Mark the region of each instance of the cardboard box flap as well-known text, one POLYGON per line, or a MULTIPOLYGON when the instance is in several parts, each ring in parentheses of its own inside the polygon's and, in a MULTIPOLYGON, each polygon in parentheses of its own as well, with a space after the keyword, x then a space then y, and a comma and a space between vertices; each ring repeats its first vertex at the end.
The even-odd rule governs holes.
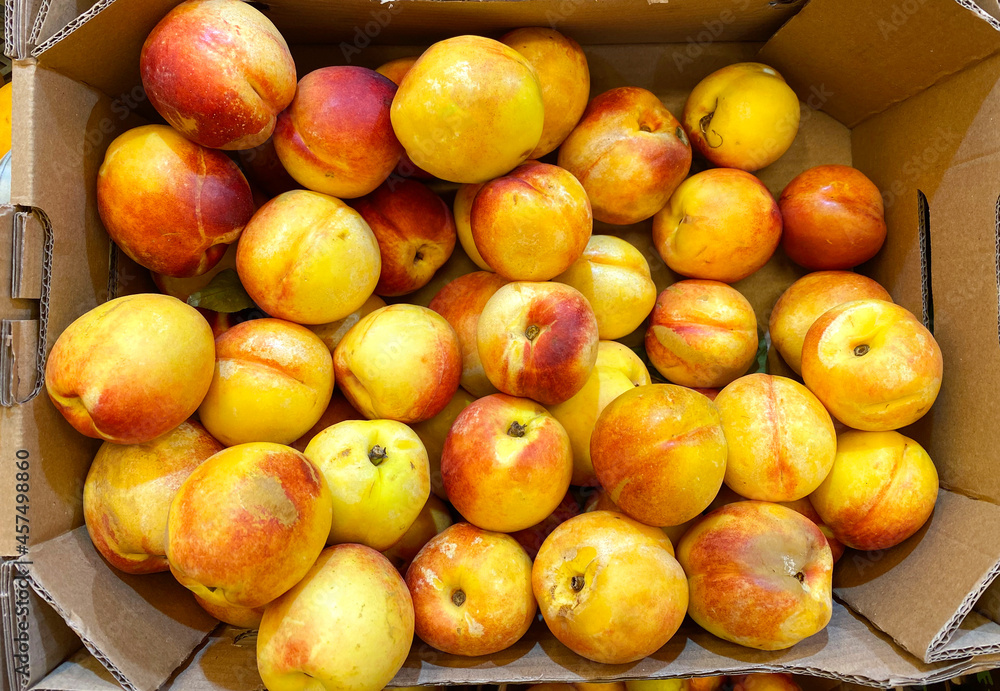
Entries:
POLYGON ((983 402, 993 400, 1000 383, 1000 343, 998 336, 997 248, 1000 153, 995 124, 1000 114, 1000 56, 993 56, 864 122, 852 132, 853 160, 883 191, 890 234, 877 262, 869 265, 867 272, 885 285, 900 303, 919 314, 920 258, 917 251, 919 192, 927 199, 928 244, 931 256, 929 295, 933 302, 935 334, 945 358, 945 382, 935 405, 911 435, 926 446, 937 467, 943 486, 1000 503, 1000 474, 996 473, 995 451, 1000 445, 1000 431, 991 415, 984 414, 983 402))
MULTIPOLYGON (((433 651, 417 640, 409 658, 391 685, 476 684, 599 681, 614 675, 625 678, 662 678, 773 671, 807 674, 852 683, 883 687, 931 683, 973 670, 997 664, 998 658, 973 658, 928 666, 899 650, 842 605, 835 603, 832 621, 825 632, 783 653, 767 653, 727 644, 701 630, 685 628, 656 655, 633 665, 606 666, 583 660, 554 640, 539 621, 509 653, 499 655, 500 664, 481 658, 462 658, 433 651)), ((162 691, 260 691, 264 688, 256 669, 254 632, 223 626, 201 645, 179 671, 164 686, 162 691)), ((119 688, 113 677, 90 655, 82 651, 68 660, 32 688, 37 691, 114 691, 119 688)))
MULTIPOLYGON (((109 296, 109 285, 148 277, 148 272, 136 270, 131 263, 121 263, 118 275, 110 274, 111 245, 99 218, 96 202, 96 174, 105 150, 117 132, 137 123, 133 108, 26 60, 14 65, 15 87, 18 91, 14 113, 14 160, 12 194, 19 213, 25 215, 20 252, 3 260, 3 291, 17 282, 21 298, 0 298, 6 316, 20 320, 37 320, 37 324, 11 325, 9 345, 17 351, 4 347, 4 362, 16 362, 21 375, 16 395, 9 396, 12 407, 0 408, 0 451, 9 459, 16 453, 27 454, 31 461, 31 543, 42 542, 82 523, 82 483, 99 442, 81 437, 61 416, 41 392, 42 364, 56 337, 76 318, 109 296), (78 136, 59 136, 72 131, 78 136)), ((10 530, 0 537, 0 555, 16 555, 15 534, 10 530)), ((9 226, 3 248, 14 247, 13 226, 9 226)), ((16 495, 12 492, 4 494, 8 515, 16 495)), ((12 471, 12 466, 4 468, 1 477, 12 471)), ((9 388, 9 375, 3 385, 9 388)))
POLYGON ((933 260, 932 283, 935 302, 935 333, 944 353, 947 380, 934 411, 935 432, 930 442, 932 456, 946 458, 945 464, 939 464, 942 484, 972 495, 1000 502, 1000 474, 996 469, 996 451, 1000 442, 1000 433, 994 415, 987 413, 1000 383, 1000 334, 998 330, 1000 288, 1000 143, 996 138, 996 125, 1000 112, 1000 59, 992 59, 976 67, 962 83, 976 99, 974 113, 936 191, 929 198, 931 239, 933 260))
POLYGON ((200 608, 189 591, 178 584, 169 573, 140 576, 132 576, 112 569, 94 548, 84 526, 31 549, 28 572, 32 586, 64 619, 85 645, 128 691, 152 691, 164 683, 218 623, 200 608), (115 617, 104 616, 114 611, 115 617))
POLYGON ((830 96, 823 109, 851 128, 872 115, 878 113, 1000 49, 1000 33, 994 19, 981 11, 970 11, 971 3, 952 0, 916 0, 900 3, 870 2, 866 0, 813 0, 773 37, 760 53, 760 60, 777 68, 803 99, 818 87, 830 96))
MULTIPOLYGON (((507 1, 445 2, 438 0, 406 0, 382 4, 379 0, 303 1, 274 0, 267 3, 266 15, 273 20, 290 44, 324 43, 334 47, 334 51, 349 63, 371 43, 421 44, 460 33, 478 33, 494 36, 520 26, 552 26, 584 43, 677 43, 690 46, 697 56, 706 45, 722 41, 764 41, 801 7, 803 2, 775 3, 764 0, 674 0, 670 3, 651 5, 644 0, 572 0, 556 5, 538 0, 507 1)), ((110 96, 126 93, 139 83, 138 58, 142 44, 152 27, 178 0, 102 0, 31 51, 43 65, 98 88, 110 96), (107 56, 99 61, 91 60, 92 55, 107 56)), ((74 6, 73 0, 53 0, 53 5, 74 6)))
POLYGON ((4 0, 4 54, 11 59, 22 59, 28 57, 34 44, 31 40, 32 28, 43 6, 47 4, 48 0, 4 0))
POLYGON ((8 644, 4 646, 6 654, 9 686, 14 689, 23 689, 41 680, 47 673, 70 655, 81 648, 81 642, 56 612, 33 591, 26 579, 18 570, 19 561, 4 561, 0 566, 0 585, 4 594, 2 611, 4 636, 8 644))
POLYGON ((977 652, 1000 652, 1000 627, 977 614, 962 628, 975 603, 1000 571, 1000 554, 997 550, 995 536, 1000 533, 1000 506, 967 497, 942 489, 933 516, 916 535, 892 549, 872 552, 849 552, 838 563, 834 581, 836 595, 911 653, 927 661, 966 657, 977 652))

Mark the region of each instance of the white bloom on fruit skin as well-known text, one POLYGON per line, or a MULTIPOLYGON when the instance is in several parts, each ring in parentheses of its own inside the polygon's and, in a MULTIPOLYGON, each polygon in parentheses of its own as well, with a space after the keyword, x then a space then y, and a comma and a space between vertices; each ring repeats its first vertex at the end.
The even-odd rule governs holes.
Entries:
POLYGON ((467 610, 465 614, 465 619, 470 635, 477 637, 483 636, 484 632, 484 626, 474 619, 467 610))
POLYGON ((440 549, 443 554, 448 558, 453 560, 457 547, 455 544, 450 542, 446 542, 441 545, 440 549))

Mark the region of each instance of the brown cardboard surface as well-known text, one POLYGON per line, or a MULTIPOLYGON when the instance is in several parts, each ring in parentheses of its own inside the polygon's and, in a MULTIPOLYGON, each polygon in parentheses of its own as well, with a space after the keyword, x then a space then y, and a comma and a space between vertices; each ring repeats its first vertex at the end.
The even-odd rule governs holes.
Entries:
MULTIPOLYGON (((785 652, 754 651, 724 642, 689 624, 676 637, 653 656, 632 665, 606 666, 583 660, 554 640, 541 622, 536 622, 525 638, 499 657, 505 665, 501 668, 487 658, 463 658, 439 653, 416 641, 412 654, 390 685, 416 685, 497 683, 502 678, 510 683, 525 684, 547 681, 571 682, 583 680, 599 681, 614 678, 664 678, 711 674, 739 674, 754 671, 787 671, 868 685, 889 686, 924 683, 957 675, 978 664, 996 664, 979 658, 929 665, 898 651, 887 639, 872 630, 855 613, 835 602, 832 621, 825 632, 785 652)), ((184 667, 163 687, 163 691, 200 691, 219 688, 229 691, 259 691, 263 687, 255 666, 255 638, 251 632, 224 626, 201 645, 184 667)), ((63 663, 34 687, 39 691, 109 691, 119 688, 111 675, 90 656, 82 651, 63 663)))
MULTIPOLYGON (((960 661, 928 664, 902 650, 839 603, 830 628, 786 652, 766 653, 727 644, 700 630, 686 629, 657 654, 633 665, 608 667, 584 661, 555 642, 539 624, 521 644, 488 660, 456 659, 417 645, 395 683, 486 683, 706 674, 778 669, 886 685, 946 678, 986 662, 967 657, 1000 643, 1000 627, 978 614, 962 619, 994 573, 1000 550, 991 536, 1000 508, 945 492, 931 526, 904 546, 917 561, 909 567, 891 568, 894 550, 854 581, 839 582, 845 598, 920 657, 964 657, 960 661), (946 588, 932 568, 943 563, 957 571, 946 588), (923 565, 919 579, 905 570, 923 565), (917 599, 939 599, 937 608, 917 599)), ((16 108, 15 202, 44 215, 52 245, 50 266, 42 271, 43 299, 47 289, 51 305, 36 318, 55 336, 73 318, 140 276, 109 275, 109 245, 95 211, 93 180, 104 150, 116 132, 132 123, 142 100, 136 91, 138 50, 144 36, 174 0, 119 0, 73 20, 38 51, 38 64, 22 61, 15 72, 24 87, 16 108)), ((80 490, 95 444, 75 434, 41 395, 26 406, 3 411, 3 454, 23 448, 32 459, 33 542, 32 582, 121 683, 145 691, 166 682, 179 688, 260 688, 246 647, 224 632, 199 649, 182 670, 170 676, 213 625, 170 576, 130 577, 115 572, 97 555, 80 525, 80 490)), ((805 67, 789 62, 807 106, 799 139, 787 157, 759 175, 776 195, 792 175, 813 164, 854 161, 885 190, 908 171, 907 162, 928 147, 925 126, 952 114, 963 143, 972 124, 993 111, 981 109, 997 76, 976 66, 867 121, 853 133, 819 109, 842 114, 852 82, 824 82, 830 65, 809 62, 837 44, 839 65, 854 60, 853 78, 864 79, 880 57, 842 42, 871 30, 872 8, 850 1, 814 0, 763 51, 790 61, 789 47, 796 45, 805 67), (921 98, 957 105, 927 114, 909 110, 921 98), (816 28, 837 6, 862 13, 816 28), (952 90, 955 82, 976 88, 971 99, 952 90)), ((639 0, 571 2, 557 26, 585 42, 612 43, 587 47, 595 92, 625 83, 651 88, 678 114, 687 90, 712 69, 754 56, 760 43, 726 43, 718 38, 762 39, 799 8, 772 9, 754 0, 677 0, 653 6, 639 0), (613 45, 614 41, 654 39, 679 44, 613 45), (715 20, 721 33, 701 43, 698 38, 715 20), (737 2, 747 13, 730 12, 737 2)), ((351 0, 337 4, 298 0, 305 14, 290 18, 291 0, 275 0, 269 12, 294 43, 336 22, 341 30, 323 35, 334 44, 322 49, 297 45, 298 67, 347 61, 375 66, 386 53, 411 49, 363 47, 352 31, 388 15, 377 41, 425 43, 444 32, 511 28, 565 7, 548 0, 467 3, 407 0, 388 7, 370 0, 351 0)), ((916 231, 916 189, 924 190, 930 200, 934 293, 950 290, 947 252, 940 254, 940 244, 963 236, 964 209, 957 191, 965 176, 950 184, 943 169, 932 165, 905 179, 903 193, 889 211, 891 242, 871 268, 903 304, 919 310, 923 288, 916 231), (951 209, 956 220, 944 231, 937 221, 940 208, 951 209)), ((902 77, 884 94, 905 96, 968 64, 989 41, 978 30, 986 23, 945 0, 922 0, 938 22, 926 35, 930 47, 949 56, 913 57, 914 78, 902 77), (955 47, 943 42, 943 28, 973 27, 955 47)), ((779 254, 760 275, 741 284, 764 324, 773 299, 801 272, 779 254)), ((68 688, 105 688, 80 657, 61 666, 53 678, 68 688)), ((966 164, 984 189, 996 177, 985 132, 966 164)), ((980 458, 952 439, 953 449, 932 450, 943 476, 980 458)), ((983 199, 996 200, 976 187, 974 240, 982 240, 983 199)), ((933 23, 916 11, 899 30, 933 23)), ((953 147, 938 155, 950 162, 960 144, 945 138, 953 147)), ((968 280, 980 290, 984 275, 980 267, 968 280)), ((946 302, 945 314, 958 314, 963 304, 946 302)), ((880 82, 875 77, 858 90, 863 95, 880 82)), ((933 437, 938 438, 941 416, 935 412, 933 437)))
POLYGON ((31 29, 39 14, 41 7, 49 0, 5 0, 5 17, 4 54, 13 59, 18 59, 27 57, 33 45, 30 40, 31 29))
MULTIPOLYGON (((15 151, 12 200, 32 215, 26 250, 18 260, 20 274, 27 277, 25 285, 40 279, 44 300, 14 300, 22 315, 40 321, 38 336, 31 348, 23 344, 20 355, 22 363, 35 348, 46 354, 60 332, 73 320, 108 297, 110 244, 96 210, 96 171, 115 133, 136 123, 134 113, 89 88, 25 60, 15 64, 14 77, 18 96, 14 108, 15 151), (47 235, 39 257, 39 233, 47 235)), ((42 394, 22 406, 0 409, 0 451, 8 458, 18 451, 29 453, 32 477, 30 495, 31 543, 44 541, 82 523, 81 492, 86 471, 99 443, 82 437, 70 427, 42 394)), ((11 556, 16 553, 11 530, 0 534, 0 555, 11 556)), ((14 493, 0 495, 0 505, 9 506, 14 493)), ((138 278, 132 274, 116 278, 123 280, 138 278)))
POLYGON ((0 582, 3 586, 3 630, 7 643, 4 658, 7 662, 7 681, 11 688, 19 690, 29 687, 40 680, 50 670, 75 651, 82 647, 79 639, 69 628, 59 615, 34 592, 14 561, 4 561, 0 568, 0 582))
POLYGON ((773 37, 761 52, 761 60, 776 67, 804 101, 810 96, 826 98, 823 109, 851 128, 873 115, 1000 49, 1000 33, 980 15, 960 6, 955 0, 916 0, 894 3, 859 0, 813 0, 773 37))
POLYGON ((965 646, 980 647, 988 637, 992 652, 1000 652, 1000 626, 979 616, 959 638, 966 641, 960 646, 957 640, 945 646, 981 594, 1000 570, 1000 557, 992 545, 1000 531, 1000 506, 942 490, 933 516, 919 533, 892 549, 873 552, 850 552, 842 558, 835 573, 834 585, 837 596, 865 615, 872 624, 890 635, 904 648, 925 659, 955 658, 972 654, 965 646))
POLYGON ((95 653, 124 687, 150 691, 159 687, 216 625, 217 621, 202 610, 195 602, 191 593, 176 582, 169 573, 141 576, 132 576, 112 569, 95 550, 85 529, 81 527, 32 549, 29 571, 32 586, 62 616, 88 649, 95 653))
MULTIPOLYGON (((763 41, 800 8, 803 2, 774 4, 766 0, 676 0, 669 3, 652 5, 643 0, 566 0, 560 4, 541 0, 485 0, 472 3, 431 0, 409 0, 385 5, 375 0, 342 0, 332 3, 320 0, 270 1, 266 12, 290 43, 326 43, 351 60, 373 42, 388 44, 425 43, 462 32, 495 35, 520 26, 552 26, 577 38, 582 43, 682 43, 696 59, 704 46, 721 41, 763 41)), ((136 55, 150 29, 177 0, 105 0, 67 26, 74 31, 73 41, 61 44, 62 31, 33 51, 44 65, 92 85, 113 96, 126 92, 139 82, 137 61, 123 58, 136 55), (94 54, 108 57, 99 64, 89 58, 94 54)), ((72 0, 62 0, 62 4, 73 6, 72 0)))
POLYGON ((915 283, 921 267, 917 243, 917 190, 924 191, 929 204, 935 334, 944 354, 946 379, 937 403, 919 427, 916 436, 934 457, 943 484, 971 495, 1000 500, 1000 478, 995 471, 994 451, 1000 439, 991 415, 982 414, 1000 383, 1000 357, 997 327, 997 203, 1000 187, 995 182, 1000 171, 995 133, 1000 104, 996 83, 1000 75, 1000 57, 992 57, 863 123, 853 131, 854 158, 884 192, 887 205, 886 220, 894 232, 869 273, 889 289, 898 302, 919 314, 921 297, 915 283))

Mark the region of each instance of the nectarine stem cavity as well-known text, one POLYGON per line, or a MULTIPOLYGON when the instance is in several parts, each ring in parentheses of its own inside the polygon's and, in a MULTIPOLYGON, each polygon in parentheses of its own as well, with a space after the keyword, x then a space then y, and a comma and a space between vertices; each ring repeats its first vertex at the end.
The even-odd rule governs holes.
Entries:
POLYGON ((519 438, 524 436, 526 430, 526 426, 521 424, 516 421, 513 421, 508 429, 507 434, 510 436, 519 438))
POLYGON ((466 599, 466 595, 463 590, 460 589, 453 592, 451 598, 452 601, 455 606, 459 607, 463 605, 466 599))
POLYGON ((585 584, 584 576, 580 575, 574 575, 571 580, 571 587, 574 592, 580 592, 583 588, 585 584))
POLYGON ((528 340, 534 340, 540 332, 539 326, 533 324, 528 326, 525 332, 525 335, 528 340))
POLYGON ((373 465, 377 466, 387 458, 387 453, 384 447, 380 445, 375 445, 369 450, 368 457, 373 465))
POLYGON ((855 356, 861 357, 868 353, 870 349, 870 346, 866 344, 862 344, 855 347, 853 351, 855 356))

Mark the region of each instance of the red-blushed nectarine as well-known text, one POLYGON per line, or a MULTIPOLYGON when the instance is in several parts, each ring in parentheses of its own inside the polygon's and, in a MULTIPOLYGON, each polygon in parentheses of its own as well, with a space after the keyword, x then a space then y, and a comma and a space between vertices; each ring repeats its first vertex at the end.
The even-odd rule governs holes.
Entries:
POLYGON ((492 384, 502 392, 515 396, 529 397, 547 406, 567 400, 584 386, 596 362, 599 338, 596 317, 586 298, 575 289, 565 284, 545 282, 514 282, 499 288, 487 302, 480 315, 477 330, 478 349, 485 373, 492 384))
POLYGON ((688 590, 683 571, 675 558, 671 542, 659 529, 644 525, 619 513, 596 511, 579 515, 561 524, 542 544, 532 570, 532 586, 545 622, 558 640, 578 654, 590 660, 608 664, 621 664, 638 660, 651 654, 666 644, 683 622, 688 603, 688 590))
POLYGON ((799 174, 784 189, 779 200, 784 226, 782 243, 788 258, 810 270, 837 270, 850 269, 871 259, 883 245, 887 234, 882 193, 876 185, 857 169, 843 165, 824 165, 811 168, 799 174))
POLYGON ((712 168, 693 175, 678 186, 667 205, 653 217, 653 240, 661 257, 670 269, 683 276, 732 283, 748 277, 766 264, 778 246, 782 232, 782 219, 777 203, 765 185, 750 173, 734 168, 712 168))
POLYGON ((691 147, 681 125, 652 92, 638 87, 619 87, 601 94, 590 101, 579 122, 559 149, 558 164, 574 175, 588 192, 595 220, 620 225, 636 223, 652 216, 666 204, 673 192, 688 174, 692 158, 691 147))
POLYGON ((862 550, 879 550, 895 546, 918 531, 931 516, 938 493, 938 475, 932 460, 919 443, 894 431, 880 432, 847 431, 838 437, 837 455, 829 475, 809 499, 824 523, 831 529, 835 537, 846 546, 862 550))
POLYGON ((479 318, 486 304, 496 291, 508 283, 506 279, 492 272, 478 271, 458 277, 443 287, 430 303, 429 308, 442 315, 454 328, 461 344, 463 367, 460 385, 478 398, 498 391, 486 376, 478 347, 478 326, 479 318))
POLYGON ((304 187, 339 198, 356 198, 372 192, 390 175, 400 160, 403 150, 392 128, 389 111, 397 87, 392 81, 371 69, 355 66, 333 66, 317 69, 301 78, 291 104, 278 117, 273 139, 277 154, 288 173, 304 187))
POLYGON ((237 240, 255 210, 250 186, 236 164, 221 152, 207 149, 186 139, 168 126, 146 125, 129 130, 115 139, 108 148, 97 176, 97 203, 101 219, 110 236, 127 255, 139 264, 155 272, 176 277, 189 277, 205 273, 220 261, 229 244, 237 240))
POLYGON ((804 382, 835 417, 850 428, 871 431, 893 430, 912 424, 928 411, 937 397, 942 382, 943 362, 941 350, 933 336, 911 312, 896 304, 876 299, 865 299, 844 303, 827 311, 814 322, 805 336, 802 353, 802 373, 804 382))
POLYGON ((206 602, 252 608, 267 604, 302 580, 322 550, 332 521, 331 495, 322 474, 304 455, 284 445, 252 442, 223 449, 197 467, 183 483, 170 504, 167 528, 167 557, 174 577, 206 602))
POLYGON ((197 310, 172 297, 155 294, 139 294, 121 297, 99 305, 74 321, 59 335, 46 361, 45 384, 50 400, 71 425, 84 435, 121 444, 138 444, 148 442, 171 430, 189 418, 197 409, 211 386, 215 352, 211 328, 197 310))
POLYGON ((754 361, 758 345, 757 324, 752 305, 737 290, 721 282, 692 279, 678 282, 668 287, 658 296, 645 337, 646 352, 654 367, 671 382, 688 387, 721 388, 745 374, 754 361))
POLYGON ((572 470, 572 458, 569 438, 560 423, 543 407, 534 401, 502 394, 494 394, 474 401, 459 414, 447 435, 441 459, 441 471, 447 497, 465 519, 483 529, 501 532, 512 532, 534 526, 551 514, 563 498, 569 486, 572 470))
POLYGON ((431 539, 417 554, 406 573, 406 581, 413 601, 416 634, 429 645, 448 653, 467 656, 489 655, 510 647, 525 634, 535 618, 536 604, 531 585, 532 562, 521 546, 509 535, 487 531, 466 523, 456 523, 431 539))
POLYGON ((690 591, 689 615, 703 628, 725 640, 761 650, 780 650, 788 648, 825 628, 832 616, 832 555, 825 536, 814 523, 794 510, 769 502, 745 501, 726 505, 710 513, 690 528, 678 545, 677 556, 687 575, 690 591))
POLYGON ((397 420, 408 424, 430 419, 444 409, 458 389, 462 366, 460 344, 455 331, 445 319, 428 308, 406 304, 395 304, 371 312, 352 327, 337 346, 334 353, 334 364, 337 380, 348 401, 369 419, 384 418, 397 420))
POLYGON ((651 526, 671 526, 686 522, 701 513, 715 497, 721 487, 726 467, 727 446, 717 408, 708 398, 687 388, 666 384, 651 384, 633 388, 623 393, 608 404, 598 418, 591 439, 591 457, 597 478, 612 500, 627 515, 651 526))
POLYGON ((144 42, 139 61, 140 73, 146 96, 167 122, 188 138, 204 146, 225 149, 249 149, 262 143, 271 136, 277 115, 291 102, 296 91, 294 62, 284 39, 270 20, 250 4, 231 0, 189 0, 174 7, 153 29, 144 42))
POLYGON ((583 253, 592 232, 593 218, 587 192, 574 176, 558 166, 528 160, 503 176, 485 183, 475 196, 470 211, 470 227, 475 246, 483 259, 496 272, 509 280, 528 281, 548 281, 569 268, 583 253))
POLYGON ((383 555, 363 545, 345 544, 327 548, 296 586, 266 608, 257 636, 257 666, 266 688, 276 691, 311 689, 315 691, 342 691, 346 689, 381 690, 397 673, 407 656, 413 640, 414 616, 412 601, 403 579, 383 555))
POLYGON ((95 547, 110 564, 127 573, 142 574, 168 570, 165 542, 168 510, 175 493, 197 466, 224 447, 199 424, 189 421, 145 444, 121 445, 105 442, 99 450, 87 474, 83 490, 83 511, 88 533, 95 547))
POLYGON ((450 257, 456 242, 456 230, 451 210, 445 202, 419 181, 391 178, 372 193, 353 202, 354 207, 370 226, 377 240, 381 257, 381 272, 374 292, 383 296, 397 296, 411 293, 427 284, 436 272, 450 257))

